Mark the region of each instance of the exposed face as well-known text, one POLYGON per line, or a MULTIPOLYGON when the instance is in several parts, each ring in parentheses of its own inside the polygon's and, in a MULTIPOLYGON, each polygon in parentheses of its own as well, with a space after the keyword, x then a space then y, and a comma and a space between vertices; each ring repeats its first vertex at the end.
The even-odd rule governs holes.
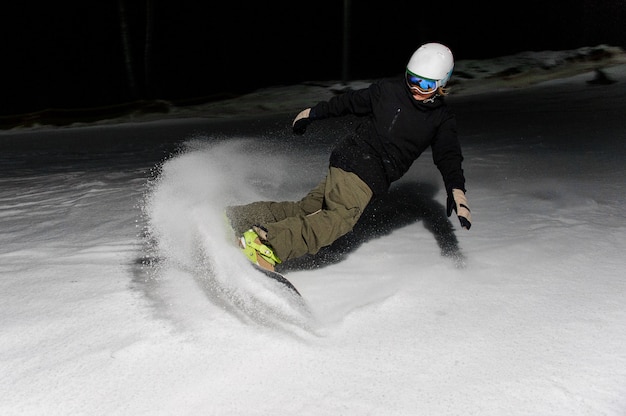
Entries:
POLYGON ((417 100, 418 101, 423 101, 428 99, 432 97, 436 94, 436 91, 431 92, 427 93, 423 93, 416 89, 411 88, 410 91, 412 95, 413 99, 417 100))

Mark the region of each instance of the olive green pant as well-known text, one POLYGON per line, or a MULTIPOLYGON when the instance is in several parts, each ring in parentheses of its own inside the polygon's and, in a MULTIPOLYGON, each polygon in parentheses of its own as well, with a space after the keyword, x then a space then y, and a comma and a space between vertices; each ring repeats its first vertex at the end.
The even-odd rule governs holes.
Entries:
POLYGON ((371 199, 373 194, 369 187, 355 174, 331 166, 325 179, 299 202, 256 202, 246 205, 232 206, 227 209, 227 214, 236 233, 240 235, 256 223, 267 228, 267 244, 272 247, 276 255, 283 261, 307 254, 316 254, 321 248, 331 244, 353 228, 371 199))

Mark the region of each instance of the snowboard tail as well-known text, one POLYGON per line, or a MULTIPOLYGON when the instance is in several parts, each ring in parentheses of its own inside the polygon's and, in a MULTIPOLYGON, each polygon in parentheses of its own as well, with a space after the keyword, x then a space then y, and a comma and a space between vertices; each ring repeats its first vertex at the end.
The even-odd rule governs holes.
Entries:
POLYGON ((269 270, 253 263, 253 267, 268 277, 275 280, 279 282, 298 295, 301 296, 301 295, 293 284, 285 277, 280 273, 273 270, 269 270))

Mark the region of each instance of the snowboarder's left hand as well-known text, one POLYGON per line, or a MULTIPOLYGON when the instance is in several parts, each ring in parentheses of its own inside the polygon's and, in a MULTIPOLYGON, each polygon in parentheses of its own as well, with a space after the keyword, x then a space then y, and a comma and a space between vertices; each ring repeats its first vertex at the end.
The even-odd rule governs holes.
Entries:
POLYGON ((453 210, 457 213, 459 219, 462 227, 468 230, 471 228, 471 213, 468 204, 467 199, 463 190, 455 188, 448 192, 447 203, 447 216, 450 217, 453 210))
POLYGON ((292 124, 293 132, 296 134, 301 135, 305 132, 307 127, 312 121, 310 117, 311 108, 307 108, 299 113, 295 118, 292 124))

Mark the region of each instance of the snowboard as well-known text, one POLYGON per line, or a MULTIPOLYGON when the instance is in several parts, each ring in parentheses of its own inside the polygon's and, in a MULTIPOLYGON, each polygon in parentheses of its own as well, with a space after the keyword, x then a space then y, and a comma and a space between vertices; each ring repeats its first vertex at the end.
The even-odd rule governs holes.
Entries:
POLYGON ((251 263, 254 268, 266 276, 279 282, 285 286, 299 296, 301 295, 293 284, 285 277, 281 273, 274 271, 269 270, 255 264, 251 263))
MULTIPOLYGON (((262 267, 257 264, 253 263, 248 259, 247 260, 254 269, 267 277, 276 281, 280 283, 296 294, 301 297, 301 295, 293 284, 284 276, 280 273, 274 270, 270 270, 262 267)), ((226 234, 227 238, 234 237, 229 242, 234 244, 244 257, 246 257, 244 252, 239 243, 239 237, 235 233, 226 214, 224 214, 224 218, 227 229, 227 233, 226 234)))

